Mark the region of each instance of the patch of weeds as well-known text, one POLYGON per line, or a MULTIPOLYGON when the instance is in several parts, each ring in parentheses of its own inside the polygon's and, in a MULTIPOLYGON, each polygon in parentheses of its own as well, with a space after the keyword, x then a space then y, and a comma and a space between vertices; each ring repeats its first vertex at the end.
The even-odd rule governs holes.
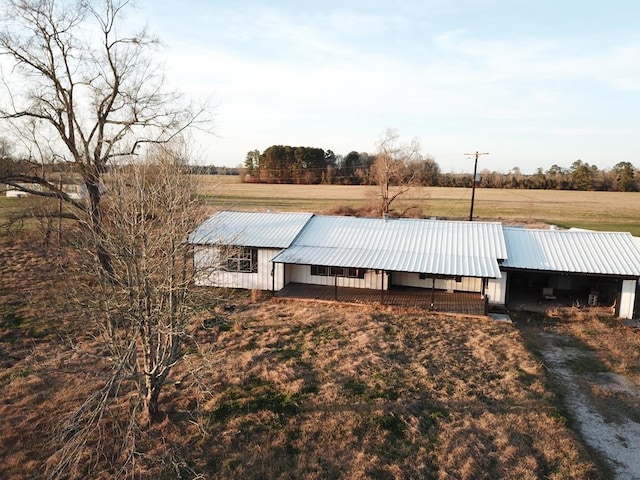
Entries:
POLYGON ((405 436, 406 426, 405 422, 393 413, 380 414, 376 413, 367 418, 367 425, 369 428, 377 431, 382 430, 389 432, 395 439, 401 439, 405 436))
POLYGON ((435 406, 431 408, 429 413, 424 417, 429 427, 436 425, 440 419, 445 418, 449 415, 446 409, 442 407, 435 406))
POLYGON ((285 348, 280 348, 276 350, 278 356, 281 360, 285 361, 291 359, 297 359, 301 358, 303 351, 302 347, 300 345, 296 345, 291 347, 285 348))
POLYGON ((536 375, 527 372, 521 369, 516 367, 515 370, 518 380, 523 386, 528 387, 534 384, 537 380, 536 375))
POLYGON ((298 396, 281 392, 271 382, 265 381, 257 377, 250 377, 238 388, 234 388, 227 392, 226 397, 214 411, 210 415, 210 419, 215 422, 222 422, 232 417, 267 410, 283 416, 289 416, 298 412, 298 396))
POLYGON ((28 337, 33 338, 39 339, 47 337, 51 332, 50 331, 45 325, 41 325, 39 326, 32 326, 28 329, 27 334, 28 337))
POLYGON ((319 340, 317 341, 324 340, 332 340, 336 339, 341 338, 341 335, 337 329, 331 326, 328 325, 315 328, 313 332, 314 339, 319 340))
POLYGON ((366 471, 367 478, 379 480, 393 480, 397 477, 394 474, 386 470, 381 467, 369 467, 366 471))
POLYGON ((271 345, 268 347, 273 348, 277 356, 280 360, 285 361, 291 359, 300 359, 304 352, 304 346, 300 344, 291 344, 283 342, 278 342, 274 345, 271 345))
POLYGON ((19 336, 23 334, 22 329, 26 319, 18 310, 24 306, 23 302, 19 301, 10 301, 0 306, 3 309, 0 312, 0 329, 6 329, 6 333, 0 337, 0 341, 7 342, 12 342, 18 338, 19 336))
POLYGON ((217 328, 219 332, 227 332, 233 330, 233 323, 226 318, 218 315, 205 319, 202 323, 203 328, 207 330, 217 328))
POLYGON ((342 385, 343 389, 352 396, 364 396, 368 389, 368 385, 364 382, 353 378, 347 378, 343 380, 342 385))
POLYGON ((288 456, 294 456, 300 454, 300 449, 296 446, 296 442, 300 439, 300 429, 293 429, 288 432, 286 441, 285 450, 288 456))
POLYGON ((259 348, 256 337, 252 337, 247 343, 246 349, 249 350, 254 350, 258 348, 259 348))
POLYGON ((607 371, 607 368, 596 358, 590 355, 586 356, 582 356, 573 358, 568 358, 566 361, 566 365, 575 373, 579 375, 583 375, 593 373, 598 373, 607 371))
POLYGON ((301 370, 300 375, 304 381, 304 385, 301 390, 301 394, 313 394, 318 393, 320 381, 316 372, 313 368, 312 364, 308 362, 299 361, 296 366, 301 370))
POLYGON ((383 399, 393 401, 397 400, 401 396, 401 392, 400 388, 396 385, 386 385, 383 381, 378 381, 372 386, 368 386, 368 390, 366 394, 366 398, 370 400, 379 399, 383 399))
MULTIPOLYGON (((372 377, 374 384, 368 389, 370 390, 367 396, 370 399, 374 399, 379 398, 394 401, 401 397, 402 394, 407 392, 411 388, 403 377, 400 371, 394 370, 374 373, 372 377)), ((397 355, 393 354, 394 358, 397 355)))
POLYGON ((192 345, 188 345, 183 348, 181 353, 182 353, 183 356, 185 356, 197 354, 199 353, 198 348, 192 345))
POLYGON ((10 311, 12 312, 4 313, 2 321, 0 325, 6 328, 16 328, 21 326, 25 319, 22 315, 15 311, 10 311))
POLYGON ((372 320, 376 322, 383 322, 388 323, 392 318, 391 316, 385 313, 376 313, 372 315, 372 320))
POLYGON ((593 337, 598 336, 601 334, 598 331, 590 329, 583 329, 581 333, 586 336, 591 336, 593 337))
MULTIPOLYGON (((567 411, 562 411, 558 408, 554 408, 549 410, 546 414, 551 418, 558 421, 564 425, 566 425, 570 422, 567 416, 567 411)), ((555 406, 558 407, 558 405, 555 406)))
POLYGON ((13 371, 3 379, 3 384, 4 383, 9 384, 16 380, 26 378, 32 374, 31 370, 27 368, 24 368, 16 370, 13 371))

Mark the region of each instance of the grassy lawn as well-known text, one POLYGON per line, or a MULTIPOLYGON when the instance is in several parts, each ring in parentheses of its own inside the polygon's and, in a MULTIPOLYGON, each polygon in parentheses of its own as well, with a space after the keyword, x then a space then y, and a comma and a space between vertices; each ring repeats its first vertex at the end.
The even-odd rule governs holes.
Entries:
MULTIPOLYGON (((607 231, 627 231, 640 237, 640 194, 636 193, 528 190, 477 189, 474 207, 474 219, 534 224, 552 224, 565 228, 575 227, 607 231)), ((299 211, 310 211, 316 213, 333 213, 343 207, 362 208, 372 203, 376 192, 376 186, 289 185, 243 184, 235 177, 200 176, 199 191, 206 203, 214 208, 233 209, 299 211)), ((463 220, 468 219, 471 199, 471 189, 426 187, 411 190, 405 197, 404 204, 420 206, 422 216, 463 220)))
MULTIPOLYGON (((615 320, 594 317, 558 318, 519 317, 514 325, 399 308, 261 300, 253 301, 248 294, 236 296, 203 290, 194 311, 183 361, 176 367, 160 401, 166 418, 147 432, 140 445, 141 478, 296 479, 350 478, 401 479, 602 479, 611 474, 581 442, 563 405, 561 389, 552 382, 539 354, 541 333, 561 334, 573 348, 588 350, 593 355, 569 365, 579 375, 597 375, 610 370, 640 382, 640 337, 623 329, 615 320)), ((0 291, 0 479, 41 478, 44 474, 43 464, 54 452, 57 421, 79 405, 103 380, 109 370, 108 357, 81 298, 92 293, 77 290, 64 265, 74 257, 44 244, 38 230, 34 228, 0 237, 0 267, 4 286, 0 291)), ((638 194, 478 189, 476 193, 476 218, 500 221, 628 231, 640 235, 638 194)), ((249 185, 203 177, 199 192, 212 207, 333 212, 344 206, 361 208, 376 194, 373 187, 329 186, 249 185)), ((424 215, 463 220, 467 218, 471 191, 463 189, 427 188, 414 193, 411 201, 422 203, 424 215)), ((593 392, 606 409, 637 416, 638 400, 602 390, 593 392)), ((23 208, 26 199, 0 199, 0 218, 23 208)), ((111 476, 106 457, 92 457, 94 445, 86 453, 105 479, 111 476)), ((118 433, 118 416, 115 412, 105 427, 104 446, 118 433)), ((118 395, 135 393, 124 389, 118 395)))
MULTIPOLYGON (((142 478, 194 478, 241 479, 283 478, 470 479, 592 479, 607 478, 573 432, 558 399, 548 385, 543 364, 525 345, 520 331, 509 324, 390 307, 273 301, 268 298, 252 301, 249 294, 221 299, 204 288, 191 323, 183 361, 176 367, 160 400, 167 417, 148 432, 140 443, 138 464, 143 466, 142 478)), ((80 297, 92 293, 74 291, 79 303, 58 292, 72 290, 63 265, 58 270, 53 254, 36 243, 3 238, 0 250, 5 286, 0 295, 0 419, 0 478, 13 479, 41 476, 43 463, 53 453, 56 422, 98 386, 108 371, 107 355, 80 297)), ((117 416, 109 418, 102 443, 108 447, 117 416)), ((104 479, 110 475, 105 463, 105 458, 92 457, 104 479)), ((122 388, 118 395, 128 396, 134 392, 122 388)), ((87 445, 88 460, 96 445, 87 445)))

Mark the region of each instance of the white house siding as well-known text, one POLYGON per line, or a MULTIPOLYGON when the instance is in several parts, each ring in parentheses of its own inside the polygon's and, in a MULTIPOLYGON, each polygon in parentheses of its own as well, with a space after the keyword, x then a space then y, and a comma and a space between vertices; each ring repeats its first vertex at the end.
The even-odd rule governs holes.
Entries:
POLYGON ((286 283, 300 283, 318 285, 327 285, 334 286, 337 282, 337 286, 346 287, 374 289, 388 289, 386 277, 382 285, 382 272, 376 273, 376 270, 366 270, 363 280, 359 278, 337 277, 329 276, 311 275, 311 267, 308 265, 294 265, 288 264, 286 268, 286 283))
POLYGON ((276 292, 284 287, 284 264, 275 264, 275 268, 272 275, 272 259, 282 250, 278 249, 258 249, 258 286, 256 288, 263 290, 272 290, 272 287, 276 292))
POLYGON ((623 280, 620 301, 619 318, 628 319, 633 318, 633 312, 635 300, 636 286, 636 280, 623 280))
POLYGON ((490 304, 499 305, 504 305, 506 302, 506 295, 508 272, 503 272, 501 278, 497 279, 488 279, 486 288, 485 289, 485 295, 488 296, 488 300, 490 304))
MULTIPOLYGON (((467 292, 481 292, 482 288, 482 280, 478 278, 462 277, 460 283, 453 279, 436 279, 434 289, 467 292)), ((420 274, 416 273, 393 272, 393 285, 423 288, 432 288, 433 280, 428 277, 424 279, 420 279, 420 274)))
POLYGON ((277 291, 283 287, 283 268, 282 264, 276 264, 274 276, 271 276, 272 258, 281 250, 277 249, 258 249, 258 271, 254 273, 230 272, 220 270, 215 267, 220 264, 220 253, 217 247, 196 246, 194 250, 194 266, 197 273, 195 280, 196 285, 231 288, 271 290, 273 285, 277 291), (275 285, 271 280, 275 277, 275 285))

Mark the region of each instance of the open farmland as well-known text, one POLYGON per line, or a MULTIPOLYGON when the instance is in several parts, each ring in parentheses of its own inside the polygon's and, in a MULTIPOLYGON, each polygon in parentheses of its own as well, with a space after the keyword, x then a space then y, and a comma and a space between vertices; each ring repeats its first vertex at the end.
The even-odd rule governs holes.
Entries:
MULTIPOLYGON (((552 224, 567 228, 572 227, 592 229, 603 231, 628 231, 640 237, 640 193, 576 191, 489 189, 477 188, 473 218, 478 219, 535 224, 552 224)), ((346 207, 356 209, 365 208, 373 203, 376 191, 376 186, 249 184, 240 183, 238 177, 228 176, 199 176, 199 190, 208 205, 216 208, 231 209, 295 211, 310 211, 316 213, 337 213, 346 207)), ((468 219, 471 199, 471 189, 453 188, 424 187, 412 189, 405 197, 404 205, 418 205, 422 216, 449 219, 468 219)))
MULTIPOLYGON (((529 225, 551 224, 566 228, 574 227, 606 231, 626 231, 640 237, 640 193, 538 190, 479 189, 475 193, 474 219, 491 220, 529 225)), ((368 210, 375 202, 376 186, 252 184, 239 183, 239 177, 203 175, 197 177, 198 191, 204 202, 213 209, 293 211, 305 211, 322 214, 339 214, 353 210, 368 210)), ((420 216, 462 220, 468 219, 471 199, 471 189, 425 187, 412 189, 403 200, 403 206, 419 206, 420 216)), ((4 223, 12 213, 17 213, 26 208, 37 209, 43 200, 25 198, 21 199, 0 197, 0 222, 4 223)))

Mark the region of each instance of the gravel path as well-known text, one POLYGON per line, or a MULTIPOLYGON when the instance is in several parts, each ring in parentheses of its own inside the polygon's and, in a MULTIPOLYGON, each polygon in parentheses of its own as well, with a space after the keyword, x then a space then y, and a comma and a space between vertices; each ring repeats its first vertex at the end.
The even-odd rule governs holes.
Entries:
POLYGON ((618 395, 640 396, 639 386, 623 376, 611 373, 603 373, 588 375, 577 374, 570 366, 573 361, 590 360, 591 352, 569 346, 566 338, 560 335, 545 333, 541 333, 546 345, 542 353, 546 366, 563 390, 566 406, 578 425, 583 441, 595 450, 599 451, 614 473, 617 480, 640 480, 640 455, 637 450, 640 443, 640 425, 619 411, 615 412, 615 421, 610 421, 611 415, 602 410, 602 402, 597 402, 592 393, 592 387, 618 395))

